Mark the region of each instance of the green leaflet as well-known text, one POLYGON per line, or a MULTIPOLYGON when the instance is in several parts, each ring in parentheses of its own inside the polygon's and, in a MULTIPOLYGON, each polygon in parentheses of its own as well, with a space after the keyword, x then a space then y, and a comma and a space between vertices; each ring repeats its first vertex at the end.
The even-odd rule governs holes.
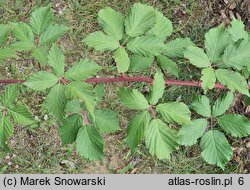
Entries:
POLYGON ((157 37, 151 36, 143 36, 141 37, 137 37, 131 40, 127 45, 128 50, 132 51, 132 52, 140 55, 149 57, 150 56, 155 56, 160 55, 164 48, 165 47, 162 39, 157 37))
POLYGON ((95 126, 102 132, 107 133, 111 133, 116 131, 120 129, 119 126, 119 122, 117 114, 113 111, 108 109, 103 109, 101 110, 95 110, 95 126))
POLYGON ((61 85, 62 84, 58 84, 51 88, 51 89, 47 96, 45 104, 45 108, 48 110, 49 114, 53 115, 59 122, 61 122, 65 116, 65 108, 67 100, 66 101, 65 92, 65 86, 61 85))
POLYGON ((50 25, 41 35, 39 40, 39 44, 42 45, 47 45, 54 42, 68 30, 68 27, 63 25, 56 24, 54 25, 50 25))
POLYGON ((156 18, 154 9, 152 7, 139 3, 135 3, 131 8, 125 21, 125 26, 126 34, 132 37, 134 37, 142 35, 151 28, 152 28, 156 21, 156 18))
POLYGON ((105 94, 105 88, 104 84, 99 84, 97 85, 96 85, 94 90, 95 90, 97 102, 98 104, 102 101, 103 97, 105 94))
POLYGON ((78 153, 85 158, 91 160, 102 160, 103 156, 103 152, 104 142, 103 138, 95 128, 91 126, 88 125, 81 127, 79 130, 76 141, 76 148, 78 153))
POLYGON ((3 48, 1 49, 0 47, 0 63, 6 59, 9 58, 16 58, 17 56, 15 51, 9 47, 5 47, 7 48, 3 48))
POLYGON ((8 33, 10 32, 11 28, 9 25, 10 24, 0 24, 0 45, 6 42, 6 41, 8 37, 8 33))
POLYGON ((56 76, 54 74, 43 71, 38 71, 40 72, 35 73, 25 82, 24 83, 25 86, 34 90, 40 91, 44 90, 53 86, 58 82, 59 78, 56 76))
POLYGON ((51 68, 52 67, 54 73, 59 77, 63 76, 64 72, 65 62, 65 58, 61 49, 59 48, 54 44, 53 44, 49 52, 48 59, 48 64, 51 68))
POLYGON ((158 119, 155 119, 151 121, 149 125, 146 129, 145 135, 145 139, 146 145, 149 150, 150 154, 157 157, 159 159, 170 159, 170 154, 178 147, 179 141, 178 137, 177 132, 169 128, 162 120, 158 119))
POLYGON ((146 33, 149 35, 153 35, 160 38, 165 38, 171 35, 173 31, 173 29, 172 22, 167 18, 160 12, 157 10, 155 10, 156 18, 156 22, 152 29, 151 29, 146 33))
POLYGON ((180 70, 177 64, 172 60, 167 57, 162 55, 158 55, 157 58, 157 62, 160 68, 162 68, 162 69, 167 71, 168 73, 173 75, 177 77, 179 77, 179 74, 180 70))
POLYGON ((48 47, 38 47, 33 49, 32 50, 32 55, 39 63, 42 67, 45 67, 47 65, 48 61, 48 56, 49 52, 48 47))
POLYGON ((116 40, 120 40, 123 38, 124 32, 124 20, 125 20, 124 16, 120 13, 115 11, 110 7, 105 7, 107 8, 101 9, 98 13, 98 22, 99 24, 103 29, 106 34, 111 36, 115 38, 116 40))
POLYGON ((215 103, 212 109, 212 114, 214 117, 219 116, 223 114, 229 109, 233 102, 234 98, 233 93, 229 92, 228 93, 218 98, 215 103))
POLYGON ((66 144, 70 144, 74 142, 75 142, 79 130, 82 126, 82 118, 81 116, 77 114, 74 114, 64 119, 61 125, 58 130, 63 145, 66 144))
POLYGON ((224 69, 217 69, 215 72, 218 80, 221 84, 226 86, 232 91, 236 91, 236 90, 245 95, 250 96, 248 89, 248 86, 246 81, 244 77, 241 75, 239 73, 224 69))
POLYGON ((209 163, 210 164, 215 164, 223 169, 224 169, 225 165, 230 159, 233 153, 231 147, 226 138, 225 135, 217 130, 210 130, 209 132, 205 133, 201 139, 201 141, 200 145, 202 150, 201 155, 205 161, 209 163))
POLYGON ((145 110, 149 107, 148 102, 144 96, 136 89, 120 88, 118 92, 118 95, 121 103, 125 106, 131 109, 144 110, 145 110))
POLYGON ((190 63, 195 66, 201 68, 205 68, 210 66, 211 65, 210 61, 208 57, 204 51, 203 49, 193 46, 189 46, 184 52, 184 57, 188 59, 189 59, 190 63))
POLYGON ((205 96, 195 96, 192 103, 192 109, 200 115, 208 118, 211 116, 211 107, 209 98, 205 96))
POLYGON ((183 145, 187 146, 191 146, 197 143, 197 139, 199 139, 205 132, 206 128, 208 124, 207 120, 205 119, 195 119, 197 120, 193 120, 189 125, 182 126, 182 127, 179 132, 180 144, 183 145))
POLYGON ((25 42, 29 43, 33 45, 34 41, 34 35, 32 31, 32 30, 28 24, 22 22, 18 22, 20 23, 13 24, 13 28, 12 32, 15 37, 20 40, 24 42, 25 42))
POLYGON ((31 19, 30 24, 35 34, 40 35, 43 31, 44 33, 45 29, 49 27, 52 22, 53 14, 52 9, 48 6, 46 7, 42 7, 34 10, 31 15, 31 19))
POLYGON ((163 54, 171 58, 180 57, 180 58, 184 57, 184 55, 183 53, 185 49, 189 46, 195 46, 195 44, 189 39, 191 38, 176 38, 176 39, 171 41, 166 44, 164 49, 163 54))
POLYGON ((13 134, 14 130, 13 125, 10 121, 10 118, 8 117, 3 117, 2 113, 0 113, 0 147, 5 150, 9 149, 8 148, 6 141, 7 141, 9 137, 13 134))
POLYGON ((248 34, 246 30, 245 32, 245 27, 244 23, 240 20, 238 20, 234 18, 233 19, 231 22, 231 28, 230 26, 227 30, 230 35, 232 38, 234 42, 236 42, 240 39, 248 39, 248 34))
POLYGON ((139 114, 135 115, 130 121, 127 128, 127 134, 125 140, 126 144, 128 144, 128 145, 132 151, 136 148, 139 143, 140 143, 144 136, 144 132, 147 127, 148 127, 150 120, 150 116, 148 112, 146 111, 144 111, 139 114))
POLYGON ((180 125, 185 125, 190 123, 191 122, 190 115, 191 117, 191 113, 188 107, 188 106, 183 103, 176 102, 172 102, 170 103, 165 103, 157 105, 156 110, 163 118, 166 122, 171 123, 176 123, 180 125))
POLYGON ((87 36, 83 41, 86 45, 93 48, 98 51, 105 51, 109 50, 112 51, 116 49, 120 46, 119 41, 117 41, 114 37, 107 35, 100 31, 96 31, 98 32, 94 32, 88 35, 87 36))
POLYGON ((202 69, 202 74, 201 72, 202 76, 201 79, 202 83, 202 87, 205 93, 209 90, 207 89, 213 89, 215 85, 216 79, 214 68, 213 70, 211 67, 207 67, 209 68, 202 69))
POLYGON ((100 69, 100 66, 95 63, 94 61, 88 60, 80 60, 79 62, 74 64, 73 67, 72 67, 65 73, 65 77, 69 80, 73 81, 76 80, 81 81, 97 74, 97 73, 100 69))
POLYGON ((218 122, 222 129, 231 135, 235 137, 240 137, 240 138, 249 136, 250 134, 250 123, 246 117, 242 115, 223 115, 218 118, 218 122))
POLYGON ((113 56, 115 60, 117 67, 119 73, 124 73, 128 71, 130 64, 130 60, 128 56, 128 54, 125 49, 126 48, 119 48, 114 52, 113 56))
POLYGON ((15 42, 9 45, 10 48, 16 51, 29 51, 33 49, 34 48, 34 44, 30 42, 26 41, 25 42, 21 41, 17 42, 15 42))
POLYGON ((130 58, 130 66, 129 71, 134 72, 138 71, 142 71, 148 68, 152 65, 154 58, 155 57, 149 56, 151 57, 146 57, 135 54, 133 54, 130 58))
POLYGON ((80 113, 82 111, 81 102, 77 100, 72 100, 67 102, 65 112, 68 113, 72 114, 73 113, 80 113))
POLYGON ((163 75, 159 70, 155 75, 154 77, 153 84, 150 88, 150 94, 149 103, 150 101, 151 105, 153 105, 157 104, 157 103, 160 98, 162 98, 164 92, 165 86, 165 81, 163 77, 163 75))
POLYGON ((205 35, 205 46, 206 52, 211 61, 211 62, 216 63, 222 60, 222 57, 221 57, 226 47, 230 42, 229 38, 230 38, 228 34, 225 30, 223 25, 218 26, 220 27, 210 29, 205 35))
POLYGON ((13 84, 14 85, 9 85, 5 87, 4 92, 3 91, 1 101, 5 107, 10 107, 14 103, 16 99, 18 94, 18 90, 17 85, 13 84))

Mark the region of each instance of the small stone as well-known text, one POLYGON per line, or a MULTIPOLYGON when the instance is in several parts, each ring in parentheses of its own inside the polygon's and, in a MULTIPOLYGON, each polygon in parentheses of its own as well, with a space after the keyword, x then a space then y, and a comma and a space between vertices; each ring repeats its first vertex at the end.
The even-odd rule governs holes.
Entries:
POLYGON ((48 115, 46 113, 44 116, 44 120, 47 121, 48 119, 48 115))

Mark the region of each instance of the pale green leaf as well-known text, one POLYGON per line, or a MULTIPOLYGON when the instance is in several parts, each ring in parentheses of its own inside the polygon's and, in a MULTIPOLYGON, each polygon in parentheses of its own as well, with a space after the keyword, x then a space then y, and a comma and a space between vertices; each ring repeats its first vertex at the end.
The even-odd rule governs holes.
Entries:
POLYGON ((105 88, 104 84, 98 84, 95 86, 95 90, 94 88, 96 95, 97 103, 100 103, 102 100, 105 94, 105 88))
POLYGON ((81 116, 77 114, 74 114, 64 119, 61 126, 60 126, 58 130, 59 134, 60 137, 63 145, 66 144, 70 144, 74 142, 75 142, 79 130, 82 126, 82 118, 81 116))
POLYGON ((20 42, 15 42, 9 45, 10 48, 16 51, 29 51, 33 49, 35 47, 33 43, 28 41, 22 42, 24 41, 18 41, 20 42))
POLYGON ((205 93, 209 90, 207 89, 213 89, 215 85, 216 79, 215 73, 213 68, 210 67, 202 69, 201 75, 202 74, 201 80, 202 82, 202 87, 205 93))
POLYGON ((128 145, 132 151, 136 148, 139 143, 140 143, 144 136, 144 132, 147 127, 148 127, 150 120, 150 116, 148 112, 146 111, 144 111, 139 114, 135 115, 130 121, 127 128, 127 134, 125 140, 125 141, 128 145))
POLYGON ((231 36, 234 42, 236 42, 240 39, 248 39, 248 33, 245 29, 245 25, 244 25, 243 21, 235 19, 234 17, 232 21, 231 20, 231 25, 227 30, 228 32, 231 36))
POLYGON ((12 105, 14 104, 12 103, 14 103, 16 99, 18 94, 18 90, 17 85, 13 84, 14 85, 9 85, 5 87, 4 92, 2 92, 2 96, 1 101, 2 102, 4 106, 8 107, 12 105))
POLYGON ((0 45, 6 42, 6 41, 8 37, 8 33, 10 32, 11 28, 8 24, 0 24, 0 45))
POLYGON ((34 73, 26 82, 22 83, 29 88, 34 89, 32 90, 42 91, 53 86, 58 83, 59 78, 56 76, 54 74, 43 71, 38 71, 40 72, 34 73))
POLYGON ((81 127, 78 133, 76 141, 76 148, 79 155, 87 159, 92 160, 102 160, 103 158, 103 154, 104 142, 103 138, 95 128, 91 126, 87 125, 82 127, 81 127))
POLYGON ((32 55, 36 60, 37 61, 38 61, 41 66, 44 67, 47 65, 48 61, 48 57, 49 51, 47 47, 36 47, 38 48, 34 48, 32 51, 32 55))
POLYGON ((113 37, 117 40, 121 40, 123 38, 124 32, 124 20, 125 20, 124 16, 120 13, 115 11, 110 7, 105 7, 107 8, 101 9, 98 13, 98 22, 103 29, 105 33, 113 37))
POLYGON ((10 122, 10 118, 8 117, 4 117, 3 118, 2 113, 0 113, 0 147, 3 149, 7 150, 8 148, 7 142, 9 137, 13 134, 14 130, 13 124, 10 122))
POLYGON ((31 15, 31 19, 30 24, 35 34, 39 35, 46 30, 46 28, 50 26, 51 22, 52 22, 53 14, 51 7, 47 6, 48 7, 41 7, 34 10, 31 15))
POLYGON ((126 48, 119 48, 114 52, 113 56, 115 60, 117 68, 119 73, 124 73, 128 71, 130 64, 130 60, 128 56, 128 54, 125 49, 126 48))
POLYGON ((9 58, 17 58, 17 56, 14 50, 8 47, 3 48, 1 49, 0 47, 0 63, 6 59, 9 58))
POLYGON ((164 44, 162 39, 157 37, 151 36, 143 36, 141 37, 137 37, 133 39, 127 44, 127 48, 134 53, 144 56, 148 56, 148 57, 153 55, 154 56, 160 55, 164 48, 164 44))
POLYGON ((160 113, 164 120, 169 123, 176 123, 180 125, 185 125, 190 123, 191 121, 191 113, 188 107, 188 106, 181 102, 172 102, 170 103, 166 103, 157 105, 156 110, 159 114, 160 113))
POLYGON ((39 39, 39 44, 42 45, 47 45, 54 42, 66 32, 69 28, 67 26, 63 25, 56 24, 54 25, 50 25, 41 35, 39 39))
POLYGON ((232 114, 228 115, 224 115, 219 117, 218 119, 218 123, 222 128, 225 131, 231 135, 235 137, 240 137, 240 138, 249 136, 250 134, 250 123, 248 119, 245 116, 241 115, 235 115, 232 114))
POLYGON ((208 57, 204 51, 203 49, 193 46, 189 46, 184 52, 184 57, 188 59, 189 59, 190 63, 195 66, 201 68, 205 68, 210 66, 211 65, 210 61, 208 57))
POLYGON ((142 35, 151 28, 153 27, 156 21, 156 18, 154 9, 150 6, 148 6, 144 4, 139 3, 135 3, 131 8, 125 21, 125 27, 127 35, 134 37, 142 35))
POLYGON ((65 112, 68 113, 80 113, 82 111, 81 102, 77 100, 72 100, 67 102, 65 112))
POLYGON ((154 77, 153 84, 150 88, 150 94, 149 101, 151 105, 153 105, 157 104, 160 98, 162 98, 162 97, 164 93, 165 85, 165 81, 163 75, 159 70, 155 75, 154 77))
POLYGON ((174 75, 174 76, 178 77, 179 75, 180 70, 178 66, 174 61, 163 55, 158 55, 157 58, 157 62, 160 68, 166 71, 170 74, 174 75))
POLYGON ((156 11, 156 22, 152 29, 149 30, 147 34, 156 36, 160 38, 165 38, 171 35, 173 31, 173 29, 172 22, 167 18, 160 12, 156 10, 155 13, 156 11))
POLYGON ((81 81, 85 79, 89 78, 97 74, 97 73, 100 69, 100 66, 95 63, 94 61, 89 60, 85 59, 87 60, 81 60, 73 65, 65 74, 65 77, 69 80, 76 80, 81 81))
POLYGON ((234 98, 233 93, 229 92, 228 93, 218 98, 215 103, 213 107, 212 108, 212 114, 214 117, 219 116, 223 114, 229 109, 233 102, 234 98))
POLYGON ((183 145, 187 146, 191 146, 197 143, 197 140, 204 134, 207 127, 208 123, 206 119, 196 119, 191 122, 191 124, 183 126, 182 127, 179 132, 180 144, 183 145))
POLYGON ((96 31, 98 32, 94 32, 88 35, 87 36, 83 41, 86 45, 93 48, 98 51, 106 51, 108 50, 112 51, 116 49, 120 46, 119 41, 114 38, 114 37, 107 35, 100 31, 96 31))
POLYGON ((129 71, 135 72, 138 71, 142 71, 148 68, 152 65, 154 58, 153 56, 147 57, 142 56, 135 54, 133 54, 130 58, 130 66, 129 71))
POLYGON ((239 91, 239 92, 248 96, 250 96, 248 88, 248 85, 245 78, 241 75, 239 73, 224 69, 217 69, 215 72, 218 80, 221 84, 229 88, 230 90, 235 91, 239 91))
POLYGON ((13 24, 13 28, 12 32, 15 37, 20 40, 24 42, 28 42, 32 44, 34 43, 34 35, 32 31, 32 30, 28 24, 21 22, 13 24))
POLYGON ((116 131, 120 129, 119 127, 119 123, 118 116, 114 111, 107 109, 103 109, 99 110, 95 110, 95 127, 96 127, 102 132, 107 133, 111 133, 116 131))
POLYGON ((61 77, 64 73, 65 62, 65 58, 61 49, 59 48, 54 44, 53 44, 49 52, 48 59, 48 64, 51 68, 52 66, 53 71, 57 76, 61 77))
POLYGON ((225 165, 230 159, 232 155, 233 154, 232 149, 226 138, 224 134, 217 130, 210 130, 209 132, 205 133, 201 139, 201 141, 200 145, 202 150, 201 155, 205 161, 209 163, 210 164, 215 164, 223 169, 224 169, 225 165))
POLYGON ((120 88, 118 92, 118 95, 121 103, 125 106, 131 109, 144 110, 148 108, 149 107, 147 99, 145 98, 143 94, 140 93, 137 89, 121 88, 120 88))
POLYGON ((211 115, 211 107, 209 98, 205 96, 195 96, 192 103, 192 109, 197 113, 202 116, 209 118, 211 115))
POLYGON ((179 140, 178 137, 177 132, 167 126, 162 120, 158 119, 153 119, 150 123, 145 132, 145 139, 146 145, 149 150, 150 154, 157 157, 159 159, 170 159, 170 154, 175 150, 176 150, 179 144, 179 140))

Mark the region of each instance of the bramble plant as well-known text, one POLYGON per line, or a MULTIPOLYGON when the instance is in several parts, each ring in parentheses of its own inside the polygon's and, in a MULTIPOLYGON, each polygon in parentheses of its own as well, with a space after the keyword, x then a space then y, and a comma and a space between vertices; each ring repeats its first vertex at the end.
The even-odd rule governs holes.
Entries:
MULTIPOLYGON (((250 47, 249 34, 245 31, 243 22, 233 19, 230 26, 226 29, 223 25, 210 29, 205 36, 205 51, 197 46, 188 38, 177 38, 169 42, 168 38, 173 32, 173 27, 171 21, 153 7, 136 2, 131 8, 126 16, 108 7, 100 10, 98 14, 98 22, 103 31, 99 31, 89 34, 83 39, 83 43, 97 51, 111 51, 118 71, 123 76, 119 77, 101 78, 95 76, 102 69, 96 62, 86 59, 80 60, 68 68, 62 49, 54 42, 67 31, 68 27, 53 23, 53 12, 49 6, 36 9, 31 13, 30 24, 21 22, 0 25, 0 61, 10 58, 17 58, 16 52, 30 51, 32 57, 40 63, 39 71, 32 73, 27 80, 1 80, 1 83, 10 83, 23 82, 22 88, 26 88, 46 94, 44 107, 60 127, 58 131, 62 144, 70 144, 75 142, 77 152, 86 159, 93 160, 102 160, 104 155, 104 139, 102 135, 120 131, 118 114, 107 108, 100 109, 98 105, 105 93, 103 85, 97 83, 120 82, 125 81, 132 82, 146 82, 150 84, 149 93, 142 94, 138 89, 126 88, 122 87, 118 89, 118 96, 121 104, 125 107, 137 111, 128 124, 124 141, 133 153, 142 141, 149 150, 150 154, 160 159, 170 159, 173 151, 177 150, 180 145, 190 146, 199 143, 202 151, 201 155, 205 161, 211 164, 215 164, 223 169, 232 156, 232 149, 227 139, 227 135, 237 138, 247 137, 250 133, 250 122, 245 116, 227 113, 231 106, 236 92, 249 96, 249 88, 247 81, 250 71, 250 47), (192 120, 188 105, 182 102, 165 102, 164 94, 166 85, 175 85, 201 86, 206 94, 208 90, 227 87, 230 91, 217 99, 212 107, 210 104, 213 100, 204 95, 195 97, 191 107, 196 113, 205 118, 197 118, 195 113, 192 120), (164 79, 165 72, 178 78, 181 72, 175 60, 187 58, 191 64, 201 69, 201 84, 196 82, 169 80, 164 79), (154 63, 157 67, 154 77, 126 76, 126 71, 130 74, 150 68, 154 63), (216 83, 217 79, 221 84, 216 83)), ((8 139, 13 133, 13 122, 22 125, 32 125, 37 123, 25 105, 16 100, 19 85, 5 86, 0 105, 1 110, 0 117, 0 140, 2 149, 7 149, 8 139)))

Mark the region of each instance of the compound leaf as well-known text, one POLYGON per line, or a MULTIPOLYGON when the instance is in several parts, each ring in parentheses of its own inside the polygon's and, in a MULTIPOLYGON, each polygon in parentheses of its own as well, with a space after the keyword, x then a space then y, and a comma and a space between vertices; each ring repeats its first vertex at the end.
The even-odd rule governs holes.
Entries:
POLYGON ((163 75, 159 70, 155 75, 154 77, 153 84, 150 88, 150 95, 149 102, 153 105, 157 104, 158 100, 163 97, 165 86, 165 81, 163 77, 163 75))
POLYGON ((214 117, 219 116, 223 114, 229 109, 233 102, 234 98, 233 93, 229 92, 227 94, 222 96, 217 99, 213 107, 212 108, 212 114, 214 117))
POLYGON ((192 103, 192 109, 197 113, 202 116, 209 118, 211 115, 211 107, 209 98, 205 96, 195 96, 192 103))
POLYGON ((184 57, 188 59, 189 59, 190 63, 195 66, 201 68, 205 68, 210 66, 211 65, 210 61, 208 57, 204 51, 203 49, 193 46, 189 46, 184 52, 184 57))
POLYGON ((53 44, 49 52, 48 59, 48 64, 51 68, 52 66, 53 71, 57 76, 61 77, 64 73, 65 62, 65 58, 61 49, 59 48, 54 44, 53 44))
POLYGON ((128 71, 130 64, 130 60, 128 56, 128 54, 125 49, 126 48, 119 48, 114 52, 113 56, 115 60, 117 67, 119 73, 126 73, 124 72, 128 71))

